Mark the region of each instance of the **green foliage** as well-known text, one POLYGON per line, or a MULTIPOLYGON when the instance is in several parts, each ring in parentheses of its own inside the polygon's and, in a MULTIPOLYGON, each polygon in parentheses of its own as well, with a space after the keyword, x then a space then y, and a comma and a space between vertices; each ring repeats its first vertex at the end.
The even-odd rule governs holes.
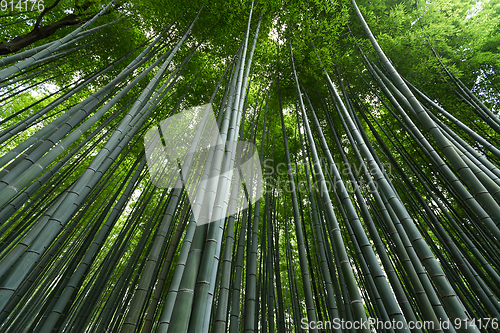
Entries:
MULTIPOLYGON (((303 278, 297 265, 290 268, 286 258, 298 258, 297 237, 293 229, 292 206, 287 180, 285 152, 279 112, 283 109, 286 134, 295 177, 304 180, 305 172, 296 120, 297 90, 293 79, 289 47, 291 44, 298 76, 316 111, 328 146, 337 147, 327 120, 330 116, 350 164, 360 166, 324 80, 325 71, 334 79, 338 70, 354 104, 355 113, 363 112, 374 125, 374 131, 361 119, 363 131, 384 164, 389 166, 391 161, 383 148, 385 144, 392 152, 397 146, 405 155, 394 153, 394 159, 427 203, 435 201, 403 158, 409 156, 425 177, 439 184, 446 183, 397 118, 381 102, 390 103, 373 81, 363 63, 358 46, 375 62, 376 57, 348 1, 289 1, 268 0, 256 2, 250 27, 250 41, 262 14, 260 31, 251 71, 251 83, 248 89, 245 137, 253 135, 259 151, 267 146, 269 163, 276 171, 269 180, 273 187, 271 208, 261 205, 260 216, 269 213, 280 235, 277 252, 282 259, 274 269, 282 272, 282 289, 286 299, 304 298, 303 278), (268 111, 266 142, 261 142, 265 107, 268 111), (290 233, 288 242, 284 240, 285 228, 290 233), (294 283, 299 287, 292 296, 294 283), (259 111, 259 121, 252 125, 259 111)), ((114 21, 123 15, 127 18, 101 30, 70 47, 87 46, 71 54, 37 66, 38 74, 8 88, 0 88, 0 93, 9 96, 2 105, 0 122, 49 94, 39 88, 22 91, 26 87, 40 84, 50 77, 51 92, 87 78, 130 52, 126 59, 23 131, 16 134, 0 148, 0 157, 15 147, 58 116, 108 83, 143 49, 142 44, 162 33, 167 37, 162 49, 115 88, 122 88, 176 44, 199 12, 200 17, 187 41, 178 52, 159 82, 164 83, 185 60, 192 55, 171 89, 140 129, 104 174, 111 179, 94 200, 81 206, 63 231, 75 224, 76 229, 62 247, 70 253, 75 252, 97 224, 96 219, 114 195, 123 193, 116 185, 123 182, 131 167, 142 152, 144 132, 154 124, 168 117, 180 101, 179 110, 208 103, 224 70, 229 69, 215 98, 214 105, 219 105, 231 73, 232 59, 242 43, 252 3, 248 1, 200 1, 143 0, 139 1, 118 1, 111 12, 99 19, 91 28, 114 21)), ((496 0, 480 2, 452 0, 421 1, 374 0, 360 1, 359 7, 382 48, 403 76, 467 124, 495 142, 499 142, 499 135, 476 115, 470 106, 456 97, 454 86, 443 70, 443 65, 461 80, 495 111, 500 108, 498 96, 500 61, 500 3, 496 0)), ((82 283, 82 287, 93 286, 92 275, 101 270, 105 259, 123 240, 120 236, 131 236, 96 312, 101 311, 121 273, 125 271, 141 236, 145 235, 147 244, 153 241, 162 214, 155 211, 170 199, 162 199, 163 190, 150 187, 149 176, 144 172, 82 283), (155 219, 152 228, 144 235, 144 229, 149 219, 155 219), (138 224, 129 230, 127 224, 131 220, 138 224)), ((159 68, 155 68, 108 112, 77 139, 49 167, 61 160, 118 110, 119 114, 97 135, 89 140, 53 177, 62 177, 57 182, 44 184, 33 196, 41 194, 44 205, 55 199, 59 192, 77 181, 114 132, 130 108, 128 102, 141 93, 159 68)), ((394 169, 388 171, 401 197, 411 208, 409 212, 427 238, 438 245, 433 250, 450 257, 415 202, 415 195, 398 183, 401 179, 394 169)), ((63 1, 43 17, 42 25, 57 21, 70 13, 86 18, 98 12, 107 1, 63 1)), ((32 31, 38 13, 10 13, 14 16, 0 18, 0 24, 7 24, 15 17, 21 22, 5 26, 0 33, 0 43, 32 31)), ((362 257, 355 254, 354 238, 347 231, 348 221, 341 218, 342 206, 336 201, 334 208, 356 280, 366 282, 360 264, 362 257)), ((309 199, 301 192, 304 233, 309 244, 312 268, 319 267, 309 199)), ((440 185, 435 189, 463 221, 469 221, 470 217, 452 191, 440 185)), ((0 131, 32 115, 64 93, 69 87, 0 125, 0 131)), ((19 209, 27 209, 14 216, 23 221, 42 208, 27 202, 19 209)), ((66 27, 29 47, 35 47, 62 37, 76 27, 66 27)), ((19 231, 33 226, 29 223, 8 227, 0 242, 19 231)), ((385 245, 393 247, 387 230, 376 220, 385 245)), ((324 292, 322 277, 315 270, 314 277, 320 297, 324 292)), ((137 260, 147 260, 149 248, 144 245, 137 260)), ((137 263, 129 276, 140 276, 142 267, 137 263)), ((336 149, 331 149, 334 161, 341 162, 341 153, 336 149)), ((472 139, 464 136, 465 140, 479 150, 486 151, 472 139)), ((135 290, 131 278, 127 278, 128 285, 122 290, 135 290)), ((335 245, 329 236, 324 234, 328 249, 335 245)), ((263 260, 263 246, 259 243, 257 259, 263 260)), ((19 78, 34 72, 30 69, 19 72, 19 78)), ((184 221, 176 214, 173 227, 184 221)), ((259 241, 265 225, 260 218, 259 241)), ((449 127, 460 132, 453 124, 443 118, 449 127)), ((369 193, 369 186, 362 182, 362 190, 369 193)), ((286 309, 287 320, 291 320, 292 310, 286 309)), ((173 273, 169 272, 166 282, 170 284, 173 273)), ((237 216, 237 225, 247 222, 237 216)), ((332 277, 339 267, 332 266, 332 277)), ((353 199, 356 208, 363 204, 353 199)), ((170 229, 166 242, 173 238, 170 229)), ((178 250, 172 262, 178 262, 178 250)), ((368 193, 366 202, 374 200, 368 193)), ((396 255, 391 253, 391 259, 397 261, 396 255)))

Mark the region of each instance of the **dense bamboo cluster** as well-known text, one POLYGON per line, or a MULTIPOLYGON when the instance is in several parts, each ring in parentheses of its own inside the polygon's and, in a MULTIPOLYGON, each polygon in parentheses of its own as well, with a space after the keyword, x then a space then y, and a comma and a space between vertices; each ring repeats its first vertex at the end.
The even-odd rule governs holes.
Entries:
MULTIPOLYGON (((321 332, 447 332, 497 332, 500 315, 500 119, 441 62, 458 95, 491 131, 473 127, 456 112, 449 110, 401 76, 380 47, 353 0, 352 6, 379 59, 371 58, 361 46, 355 45, 363 61, 360 75, 374 99, 367 104, 337 67, 320 66, 317 87, 303 85, 301 68, 297 68, 292 34, 276 45, 279 57, 285 57, 291 66, 265 77, 252 74, 264 10, 262 5, 252 3, 238 49, 226 60, 212 91, 202 97, 197 105, 209 104, 215 115, 221 142, 213 142, 202 164, 187 158, 182 167, 193 166, 203 181, 191 202, 181 177, 174 188, 159 188, 151 181, 144 151, 144 134, 164 119, 192 106, 189 98, 206 71, 206 66, 194 75, 184 75, 206 41, 192 37, 207 9, 202 6, 186 26, 176 21, 143 44, 109 63, 0 119, 0 311, 1 332, 321 332), (233 143, 244 140, 257 145, 264 178, 255 180, 265 189, 263 197, 235 214, 241 192, 252 198, 253 184, 230 184, 241 162, 233 143), (283 81, 293 82, 292 103, 284 104, 283 81), (373 319, 393 325, 363 326, 373 319), (382 113, 398 124, 396 129, 383 120, 382 113)), ((94 37, 99 30, 128 21, 126 17, 92 27, 113 2, 100 13, 61 39, 0 59, 0 107, 13 107, 16 96, 55 78, 43 76, 55 67, 93 55, 85 49, 103 43, 112 36, 94 37)), ((176 140, 164 132, 161 140, 176 140)), ((323 59, 311 44, 320 64, 323 59)))

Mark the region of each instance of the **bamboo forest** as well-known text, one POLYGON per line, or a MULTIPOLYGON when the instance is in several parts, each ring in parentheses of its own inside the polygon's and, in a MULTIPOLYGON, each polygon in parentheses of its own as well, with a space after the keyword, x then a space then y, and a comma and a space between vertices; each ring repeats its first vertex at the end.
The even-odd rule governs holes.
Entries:
POLYGON ((425 333, 500 332, 500 0, 1 0, 0 9, 0 332, 121 332, 196 333, 243 332, 425 333))

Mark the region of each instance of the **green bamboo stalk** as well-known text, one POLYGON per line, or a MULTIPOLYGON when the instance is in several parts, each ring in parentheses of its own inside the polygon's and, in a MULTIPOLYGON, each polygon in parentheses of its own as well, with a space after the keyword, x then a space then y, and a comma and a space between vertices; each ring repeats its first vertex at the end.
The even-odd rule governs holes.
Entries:
POLYGON ((93 23, 101 16, 108 11, 109 7, 115 2, 113 0, 97 14, 91 19, 79 27, 69 34, 62 38, 54 42, 47 45, 44 49, 33 55, 29 58, 13 66, 0 70, 0 81, 15 73, 30 66, 37 60, 47 56, 53 52, 59 47, 65 43, 76 37, 77 34, 84 30, 93 23))

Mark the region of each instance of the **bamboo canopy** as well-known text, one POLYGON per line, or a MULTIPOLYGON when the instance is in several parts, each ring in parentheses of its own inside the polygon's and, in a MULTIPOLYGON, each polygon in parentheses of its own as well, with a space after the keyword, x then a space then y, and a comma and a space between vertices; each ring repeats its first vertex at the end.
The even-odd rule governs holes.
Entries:
POLYGON ((37 11, 8 5, 0 17, 2 29, 0 69, 0 332, 220 332, 324 332, 347 333, 499 332, 500 313, 500 133, 498 75, 500 69, 498 3, 493 0, 464 5, 457 1, 412 2, 376 1, 239 1, 101 1, 73 2, 56 0, 37 11))

